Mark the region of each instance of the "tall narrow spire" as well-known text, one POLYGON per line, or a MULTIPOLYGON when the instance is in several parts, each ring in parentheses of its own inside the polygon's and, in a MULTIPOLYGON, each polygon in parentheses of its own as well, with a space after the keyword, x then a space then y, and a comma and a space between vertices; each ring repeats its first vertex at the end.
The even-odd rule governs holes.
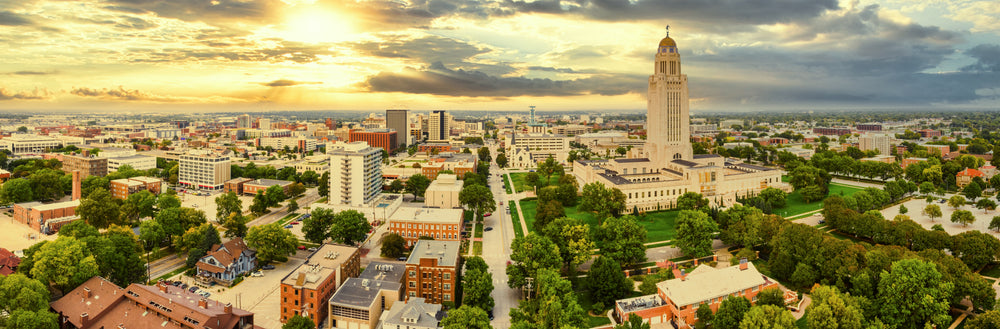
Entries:
POLYGON ((669 32, 670 26, 668 25, 666 25, 666 37, 669 37, 669 32))

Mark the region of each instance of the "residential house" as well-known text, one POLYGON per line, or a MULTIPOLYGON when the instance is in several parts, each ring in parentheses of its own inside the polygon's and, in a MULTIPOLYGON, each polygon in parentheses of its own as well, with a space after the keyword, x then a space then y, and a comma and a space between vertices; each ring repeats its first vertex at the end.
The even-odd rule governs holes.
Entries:
POLYGON ((250 249, 245 243, 242 238, 235 238, 225 243, 213 245, 209 252, 198 261, 196 265, 197 269, 197 279, 200 284, 207 284, 212 281, 227 286, 231 286, 232 282, 240 275, 251 271, 256 268, 257 263, 255 251, 250 249))

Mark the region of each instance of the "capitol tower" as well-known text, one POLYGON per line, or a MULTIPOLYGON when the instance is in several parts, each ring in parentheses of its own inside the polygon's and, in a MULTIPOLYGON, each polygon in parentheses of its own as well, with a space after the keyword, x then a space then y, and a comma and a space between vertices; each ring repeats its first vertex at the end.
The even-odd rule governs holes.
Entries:
POLYGON ((647 140, 644 148, 648 158, 653 164, 664 165, 673 160, 692 160, 692 150, 690 139, 689 95, 686 75, 681 73, 680 57, 676 43, 669 35, 669 26, 667 26, 667 36, 660 41, 655 56, 655 65, 653 74, 649 77, 647 119, 647 140))

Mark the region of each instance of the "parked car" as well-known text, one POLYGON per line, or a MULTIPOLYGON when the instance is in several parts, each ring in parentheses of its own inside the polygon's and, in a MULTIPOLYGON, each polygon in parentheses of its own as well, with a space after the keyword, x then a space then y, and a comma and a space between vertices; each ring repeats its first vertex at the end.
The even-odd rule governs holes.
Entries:
POLYGON ((490 212, 486 213, 485 212, 484 217, 486 217, 492 216, 492 213, 488 213, 490 212))
POLYGON ((300 223, 299 221, 295 221, 290 224, 292 225, 299 225, 300 223))
POLYGON ((503 205, 503 201, 500 201, 499 204, 502 205, 503 205))
POLYGON ((254 277, 261 277, 263 276, 263 272, 259 270, 251 273, 251 276, 254 277))
POLYGON ((192 286, 192 287, 189 288, 191 289, 188 289, 189 292, 194 293, 200 289, 196 286, 192 286))
POLYGON ((318 251, 318 248, 314 247, 309 247, 311 248, 306 249, 311 252, 314 252, 318 251))
POLYGON ((203 291, 199 294, 201 295, 205 298, 209 298, 211 295, 212 294, 206 291, 203 291))
POLYGON ((181 285, 183 283, 180 281, 173 281, 172 284, 173 286, 177 287, 181 285))
POLYGON ((182 289, 188 289, 189 286, 187 285, 189 284, 183 283, 181 286, 182 289))
POLYGON ((484 231, 491 231, 494 229, 491 227, 485 227, 484 231))
POLYGON ((271 265, 263 265, 261 268, 264 270, 274 270, 275 268, 275 266, 271 265))
POLYGON ((290 224, 286 225, 285 224, 284 228, 289 229, 290 229, 294 226, 290 224))
POLYGON ((306 250, 307 248, 303 245, 299 245, 297 248, 300 250, 306 250))
POLYGON ((401 256, 396 259, 399 261, 406 261, 407 259, 407 257, 403 256, 401 256))
POLYGON ((818 224, 825 224, 825 220, 824 219, 820 219, 818 222, 818 224))

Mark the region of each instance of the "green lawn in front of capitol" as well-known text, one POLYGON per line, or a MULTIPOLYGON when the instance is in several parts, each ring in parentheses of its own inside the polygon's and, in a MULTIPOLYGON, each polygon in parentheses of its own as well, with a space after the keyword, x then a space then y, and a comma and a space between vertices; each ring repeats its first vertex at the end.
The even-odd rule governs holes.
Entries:
MULTIPOLYGON (((529 172, 515 172, 510 174, 512 188, 514 189, 514 193, 519 193, 525 191, 529 191, 533 189, 526 183, 525 179, 529 172)), ((558 180, 560 175, 553 174, 550 178, 547 186, 551 186, 558 185, 558 180)), ((539 176, 540 179, 544 179, 546 177, 542 174, 536 172, 539 176)))
MULTIPOLYGON (((786 207, 773 210, 773 213, 786 218, 790 218, 805 213, 822 209, 823 201, 815 201, 808 203, 804 202, 799 191, 794 191, 786 196, 786 207)), ((863 191, 863 188, 837 183, 831 183, 829 187, 829 192, 828 196, 849 196, 859 191, 863 191)), ((788 183, 788 176, 783 176, 782 181, 788 183)))
MULTIPOLYGON (((637 216, 638 223, 647 230, 647 235, 646 242, 659 242, 671 240, 676 236, 676 218, 680 211, 674 210, 665 210, 667 211, 650 212, 637 216)), ((575 206, 571 207, 564 207, 567 217, 579 219, 593 228, 599 227, 600 223, 596 214, 579 210, 579 203, 575 206)), ((533 225, 535 220, 535 214, 537 207, 537 199, 532 199, 528 200, 521 200, 520 204, 523 214, 525 222, 530 232, 535 232, 533 225)))

